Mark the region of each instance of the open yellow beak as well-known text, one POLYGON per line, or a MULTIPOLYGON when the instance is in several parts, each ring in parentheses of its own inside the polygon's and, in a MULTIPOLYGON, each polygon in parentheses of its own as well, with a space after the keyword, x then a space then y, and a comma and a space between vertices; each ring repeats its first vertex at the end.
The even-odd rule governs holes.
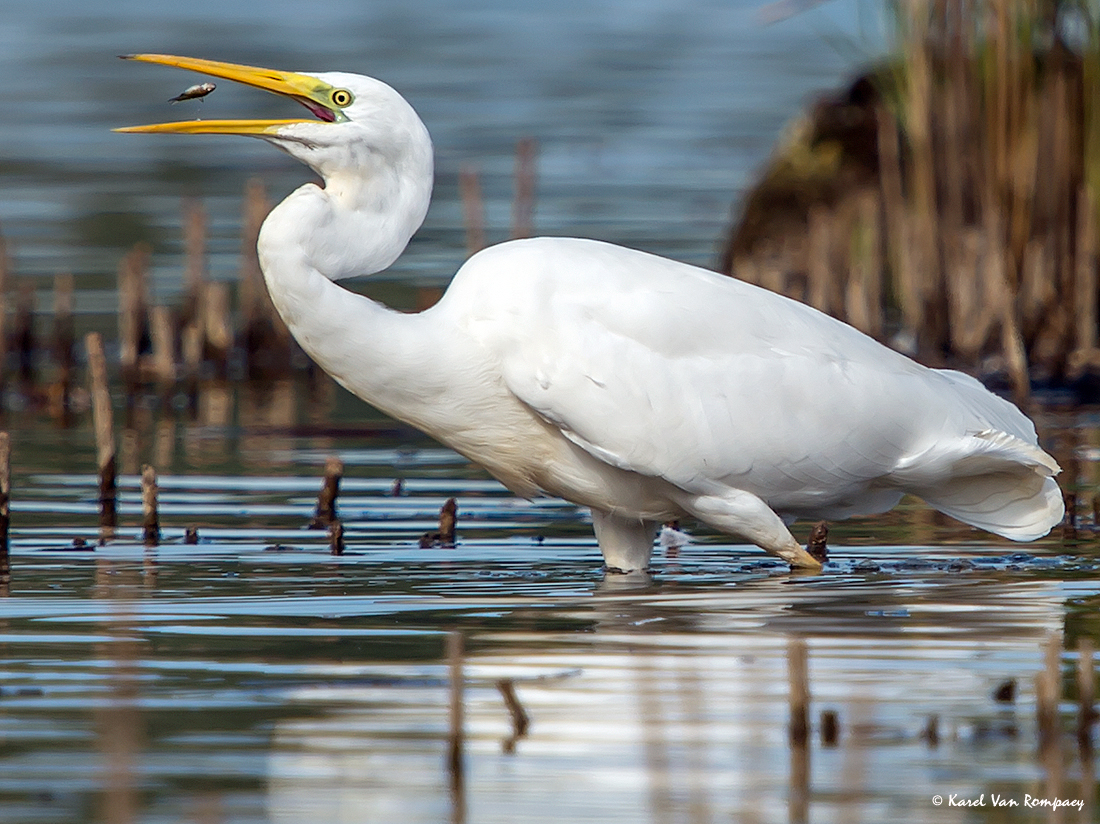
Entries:
MULTIPOLYGON (((162 54, 136 54, 121 56, 126 59, 173 66, 231 80, 292 98, 303 104, 323 122, 338 122, 346 119, 333 99, 334 87, 313 76, 244 65, 162 54)), ((318 121, 306 119, 244 119, 240 120, 193 120, 118 128, 116 132, 141 133, 230 134, 260 136, 275 134, 279 128, 292 124, 318 121)))

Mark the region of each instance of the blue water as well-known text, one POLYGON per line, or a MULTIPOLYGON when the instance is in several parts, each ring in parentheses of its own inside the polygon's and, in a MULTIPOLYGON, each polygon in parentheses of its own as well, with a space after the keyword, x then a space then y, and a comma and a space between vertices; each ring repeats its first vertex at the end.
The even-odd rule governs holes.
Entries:
POLYGON ((814 94, 844 81, 882 42, 856 0, 830 3, 776 24, 763 24, 759 3, 601 0, 544 4, 491 1, 455 4, 435 0, 296 2, 115 2, 107 8, 74 0, 33 4, 6 1, 0 7, 0 186, 0 228, 11 243, 18 274, 39 278, 45 307, 47 279, 64 270, 77 275, 78 312, 111 312, 114 297, 99 290, 112 279, 120 254, 136 236, 155 240, 156 296, 170 300, 179 282, 179 202, 187 193, 204 197, 211 221, 211 273, 214 278, 236 278, 240 192, 248 176, 261 175, 275 200, 310 178, 311 172, 259 142, 238 138, 192 138, 116 135, 111 127, 183 117, 295 116, 293 103, 224 81, 208 99, 172 107, 165 101, 199 79, 183 71, 117 61, 117 54, 154 50, 300 70, 346 70, 377 75, 399 89, 418 109, 433 135, 438 155, 436 197, 425 226, 391 276, 443 284, 466 254, 456 176, 461 164, 474 164, 481 172, 490 241, 505 238, 510 226, 514 143, 527 135, 539 140, 537 226, 540 233, 595 236, 710 266, 739 195, 765 160, 783 127, 814 94))

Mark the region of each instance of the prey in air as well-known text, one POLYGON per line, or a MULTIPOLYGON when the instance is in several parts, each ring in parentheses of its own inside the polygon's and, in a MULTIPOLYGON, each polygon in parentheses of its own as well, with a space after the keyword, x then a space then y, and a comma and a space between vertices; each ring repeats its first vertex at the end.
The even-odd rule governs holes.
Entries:
POLYGON ((168 102, 174 104, 182 101, 194 99, 201 99, 205 97, 215 90, 216 84, 209 82, 202 83, 190 86, 177 96, 170 99, 168 102))

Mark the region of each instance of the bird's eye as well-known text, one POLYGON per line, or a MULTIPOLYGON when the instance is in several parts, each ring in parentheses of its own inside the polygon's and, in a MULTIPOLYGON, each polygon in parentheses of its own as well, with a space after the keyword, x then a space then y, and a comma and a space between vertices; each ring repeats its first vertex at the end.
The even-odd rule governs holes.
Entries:
POLYGON ((342 108, 350 105, 353 100, 353 95, 348 90, 342 89, 337 89, 332 93, 331 98, 332 102, 337 106, 342 108))

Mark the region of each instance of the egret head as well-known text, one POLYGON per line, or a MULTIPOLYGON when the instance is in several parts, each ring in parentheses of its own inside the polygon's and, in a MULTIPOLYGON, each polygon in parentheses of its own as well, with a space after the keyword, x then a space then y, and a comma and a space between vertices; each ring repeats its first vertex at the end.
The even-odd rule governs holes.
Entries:
POLYGON ((294 99, 311 112, 312 118, 269 120, 190 120, 121 128, 115 131, 133 133, 230 134, 264 138, 309 166, 329 182, 344 172, 353 171, 360 177, 382 167, 407 178, 431 176, 431 143, 426 128, 409 103, 388 85, 368 76, 337 72, 310 74, 281 71, 222 62, 160 54, 134 54, 123 58, 169 65, 239 82, 294 99))
POLYGON ((261 264, 265 259, 264 240, 281 248, 266 255, 288 254, 290 245, 297 244, 316 269, 332 280, 379 271, 392 263, 424 220, 430 200, 433 177, 432 144, 426 128, 409 103, 387 84, 366 76, 335 72, 304 74, 171 55, 136 54, 125 59, 169 65, 243 83, 294 99, 307 108, 313 117, 276 120, 191 120, 121 128, 115 131, 134 133, 229 134, 263 138, 314 169, 325 181, 324 192, 309 183, 275 209, 261 234, 261 264), (276 227, 265 235, 269 223, 276 227), (324 225, 326 232, 312 231, 324 225))

